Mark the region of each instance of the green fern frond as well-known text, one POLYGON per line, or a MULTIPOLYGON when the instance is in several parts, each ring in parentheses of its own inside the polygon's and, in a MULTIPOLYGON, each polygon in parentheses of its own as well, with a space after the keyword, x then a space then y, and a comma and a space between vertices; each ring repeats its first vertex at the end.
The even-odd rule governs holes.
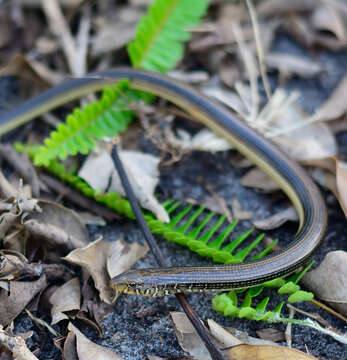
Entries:
POLYGON ((51 133, 50 137, 45 140, 45 145, 41 146, 34 158, 35 165, 48 165, 51 160, 57 158, 64 159, 69 155, 75 155, 78 153, 86 154, 95 147, 95 139, 101 139, 105 137, 112 137, 125 130, 133 117, 133 111, 128 109, 131 101, 136 101, 141 98, 140 93, 129 89, 127 80, 124 80, 112 87, 105 88, 99 100, 87 105, 82 109, 76 108, 73 113, 67 116, 66 122, 59 125, 57 129, 51 133))
POLYGON ((286 318, 281 315, 282 308, 285 302, 281 301, 272 312, 266 309, 270 299, 268 296, 264 298, 255 305, 253 302, 256 297, 260 295, 265 288, 278 288, 278 294, 285 294, 289 295, 287 301, 291 303, 305 301, 309 301, 313 299, 313 294, 310 292, 302 291, 300 287, 297 283, 312 265, 312 261, 306 268, 297 274, 284 278, 277 278, 268 282, 266 282, 259 286, 248 289, 233 290, 228 293, 215 296, 212 302, 212 306, 214 310, 223 315, 229 317, 246 318, 250 320, 273 322, 287 322, 291 320, 286 318), (246 291, 242 304, 238 307, 239 299, 238 294, 244 292, 246 291))
POLYGON ((189 29, 197 25, 204 14, 208 4, 208 0, 156 0, 149 8, 148 14, 138 23, 135 39, 127 45, 127 50, 133 67, 151 71, 165 73, 174 68, 178 61, 182 58, 184 50, 183 42, 190 40, 190 34, 189 29))

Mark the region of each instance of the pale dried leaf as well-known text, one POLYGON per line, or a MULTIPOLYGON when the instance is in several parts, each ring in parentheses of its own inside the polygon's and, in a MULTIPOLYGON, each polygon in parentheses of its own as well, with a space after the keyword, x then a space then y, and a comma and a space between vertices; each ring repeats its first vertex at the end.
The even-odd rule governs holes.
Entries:
POLYGON ((307 59, 303 57, 289 54, 279 53, 273 53, 266 54, 265 61, 268 67, 273 68, 277 70, 282 74, 289 76, 293 74, 297 75, 304 78, 308 78, 313 77, 317 75, 323 71, 322 65, 317 62, 307 59))
POLYGON ((330 252, 327 254, 321 264, 315 269, 307 273, 302 279, 302 283, 319 298, 327 302, 336 309, 346 316, 347 312, 347 252, 340 250, 330 252))
POLYGON ((238 219, 239 220, 247 220, 251 218, 251 214, 247 211, 243 209, 241 204, 239 200, 236 198, 235 197, 232 201, 231 208, 232 206, 232 211, 234 218, 238 219))
POLYGON ((288 221, 292 221, 296 222, 299 220, 297 212, 294 206, 291 206, 286 209, 279 212, 265 219, 254 221, 253 220, 253 225, 257 228, 263 230, 270 230, 275 229, 279 227, 283 224, 288 221))
POLYGON ((231 348, 231 349, 224 351, 227 359, 234 360, 252 360, 250 359, 259 360, 308 360, 318 359, 293 348, 283 347, 276 345, 254 345, 242 344, 231 348))
POLYGON ((195 358, 201 360, 211 360, 211 357, 206 348, 203 342, 196 332, 193 326, 184 313, 178 312, 171 312, 170 314, 173 322, 176 335, 181 348, 195 358))
POLYGON ((347 217, 347 201, 346 188, 347 176, 346 163, 335 158, 329 160, 332 160, 335 162, 335 169, 330 169, 330 162, 322 164, 324 168, 315 168, 311 170, 311 174, 314 179, 322 186, 332 191, 338 200, 341 207, 346 217, 347 217), (329 170, 323 170, 327 168, 329 170), (333 172, 330 170, 336 170, 333 172))
POLYGON ((5 290, 0 290, 0 324, 6 325, 21 313, 28 303, 43 289, 47 286, 46 278, 43 274, 38 280, 29 282, 25 281, 11 281, 10 286, 9 293, 5 290))
POLYGON ((193 71, 187 72, 180 70, 173 70, 168 73, 168 77, 169 76, 177 80, 191 84, 198 84, 206 81, 210 78, 209 77, 208 73, 205 71, 193 71))
POLYGON ((27 314, 32 321, 37 324, 44 327, 55 337, 61 336, 57 331, 44 320, 34 316, 29 310, 25 309, 26 314, 27 314))
POLYGON ((271 341, 255 338, 250 336, 246 333, 233 328, 227 328, 223 327, 215 322, 214 320, 208 319, 208 323, 211 333, 220 343, 224 345, 224 347, 228 347, 238 345, 244 343, 252 345, 275 345, 275 343, 271 341))
POLYGON ((69 322, 68 329, 75 334, 76 338, 76 347, 79 360, 123 360, 119 355, 105 347, 96 344, 91 341, 83 334, 73 325, 69 322))
MULTIPOLYGON (((154 190, 158 183, 159 171, 158 172, 159 159, 152 155, 134 151, 120 151, 119 155, 134 191, 135 195, 141 206, 153 212, 161 222, 168 222, 169 218, 165 210, 154 196, 154 190)), ((111 181, 108 191, 117 193, 123 196, 126 195, 117 172, 116 173, 113 161, 106 149, 102 148, 89 156, 79 172, 79 176, 87 182, 96 190, 105 191, 111 181)))
POLYGON ((51 311, 52 319, 51 324, 54 325, 60 321, 69 319, 68 315, 64 313, 81 309, 80 308, 80 300, 81 296, 79 279, 77 278, 73 278, 61 286, 57 288, 51 296, 49 300, 52 305, 51 311))
POLYGON ((130 244, 122 240, 117 241, 113 250, 109 255, 107 259, 107 269, 110 279, 126 271, 141 258, 145 257, 148 251, 148 247, 146 243, 142 245, 136 242, 130 244))
POLYGON ((271 341, 276 342, 284 341, 285 340, 285 336, 283 331, 273 328, 263 328, 265 329, 256 330, 257 335, 262 339, 271 341))
POLYGON ((292 14, 293 12, 302 11, 312 11, 317 5, 317 0, 293 0, 289 1, 285 0, 264 0, 260 1, 257 7, 257 13, 259 17, 269 16, 274 17, 275 14, 279 15, 283 15, 288 13, 292 14))
POLYGON ((2 250, 0 254, 0 279, 10 281, 17 278, 21 275, 21 271, 27 264, 27 260, 24 256, 20 254, 16 254, 14 251, 10 251, 2 250))
POLYGON ((36 221, 42 227, 39 229, 43 230, 41 235, 44 236, 44 231, 45 227, 49 228, 53 231, 52 234, 53 238, 49 238, 50 233, 47 230, 47 241, 51 240, 55 244, 54 236, 59 234, 63 237, 61 240, 66 242, 68 248, 72 249, 83 246, 89 243, 89 234, 84 224, 76 212, 57 203, 44 200, 40 200, 38 204, 42 209, 42 213, 36 213, 31 215, 30 225, 33 225, 32 221, 36 221))
POLYGON ((1 355, 1 359, 3 358, 4 360, 9 359, 3 348, 4 347, 8 349, 12 353, 13 359, 18 360, 38 360, 38 358, 30 351, 26 345, 24 338, 18 335, 14 335, 10 332, 4 331, 2 325, 0 325, 0 343, 2 348, 0 353, 1 355))
POLYGON ((177 130, 178 137, 173 136, 170 140, 172 144, 181 148, 184 150, 188 150, 190 151, 195 150, 212 152, 225 151, 233 148, 232 144, 225 139, 220 137, 209 129, 204 128, 194 135, 192 137, 189 133, 182 129, 177 130))
POLYGON ((347 102, 342 100, 347 97, 347 75, 345 75, 341 81, 325 103, 319 107, 309 120, 312 121, 324 121, 336 119, 342 116, 346 113, 347 107, 347 102))
POLYGON ((89 212, 85 212, 81 211, 83 212, 78 212, 78 214, 81 219, 85 225, 106 226, 107 223, 101 216, 95 215, 89 212))
POLYGON ((311 18, 311 22, 315 29, 322 31, 328 31, 334 34, 338 39, 343 40, 346 38, 346 27, 343 18, 337 8, 328 4, 323 4, 317 7, 314 11, 311 18))
POLYGON ((336 160, 336 181, 338 193, 338 199, 346 217, 347 217, 347 163, 345 162, 336 160))
POLYGON ((241 184, 244 186, 255 188, 261 190, 265 192, 272 192, 280 189, 280 186, 266 174, 258 168, 254 168, 250 170, 243 176, 241 180, 241 184))
POLYGON ((148 249, 135 243, 131 244, 128 244, 122 240, 107 242, 101 237, 83 248, 77 249, 73 251, 64 258, 68 262, 79 265, 86 269, 93 278, 95 285, 99 292, 101 300, 109 304, 111 304, 114 300, 114 294, 109 285, 111 275, 118 274, 128 269, 141 257, 145 256, 148 249), (117 263, 113 262, 112 259, 118 259, 117 263))

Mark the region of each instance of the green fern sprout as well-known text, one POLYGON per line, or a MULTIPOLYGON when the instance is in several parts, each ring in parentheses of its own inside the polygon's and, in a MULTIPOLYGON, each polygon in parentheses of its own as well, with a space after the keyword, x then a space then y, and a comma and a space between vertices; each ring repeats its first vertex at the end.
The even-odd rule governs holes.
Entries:
POLYGON ((87 105, 82 109, 76 108, 73 113, 67 116, 66 122, 59 125, 57 129, 50 134, 50 138, 45 139, 45 145, 40 147, 34 158, 35 165, 45 165, 49 164, 50 160, 57 158, 64 160, 69 155, 86 154, 95 147, 95 139, 101 139, 107 136, 112 137, 116 136, 121 132, 125 131, 128 125, 134 117, 134 113, 129 108, 131 101, 138 101, 144 98, 141 93, 130 89, 128 80, 124 80, 111 87, 105 88, 99 100, 87 105))
POLYGON ((208 0, 156 0, 149 8, 148 15, 141 20, 137 27, 136 35, 134 40, 128 44, 127 48, 133 67, 151 71, 165 73, 175 67, 178 61, 182 58, 184 50, 183 42, 188 41, 190 37, 189 29, 197 25, 204 14, 208 4, 208 0))

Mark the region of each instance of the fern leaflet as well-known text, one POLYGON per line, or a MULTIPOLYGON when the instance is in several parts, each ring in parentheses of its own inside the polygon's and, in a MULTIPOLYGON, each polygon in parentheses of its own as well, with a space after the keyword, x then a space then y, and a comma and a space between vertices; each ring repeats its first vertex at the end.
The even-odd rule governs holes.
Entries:
POLYGON ((150 7, 147 15, 139 23, 137 29, 135 39, 129 43, 127 48, 133 67, 151 71, 165 73, 174 68, 177 63, 182 57, 184 49, 183 42, 190 39, 189 28, 197 25, 204 14, 208 4, 208 0, 156 0, 150 7))
POLYGON ((101 139, 106 136, 111 137, 115 136, 124 131, 134 116, 134 112, 128 109, 131 101, 137 101, 142 98, 142 93, 129 89, 127 80, 124 80, 112 87, 105 88, 99 100, 87 105, 82 109, 76 108, 73 113, 67 116, 66 122, 59 125, 57 129, 51 133, 50 138, 45 139, 45 145, 40 147, 34 158, 35 165, 48 165, 51 160, 57 158, 64 159, 69 155, 75 155, 78 153, 86 154, 95 147, 95 143, 94 139, 101 139))

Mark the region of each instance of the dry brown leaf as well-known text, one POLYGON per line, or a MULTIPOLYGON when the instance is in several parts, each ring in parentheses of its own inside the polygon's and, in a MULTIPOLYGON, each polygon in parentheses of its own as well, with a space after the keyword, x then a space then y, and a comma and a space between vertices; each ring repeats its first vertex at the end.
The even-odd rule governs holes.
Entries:
POLYGON ((284 341, 285 339, 285 335, 283 331, 273 328, 263 328, 265 329, 256 330, 257 335, 262 339, 271 341, 276 342, 284 341))
POLYGON ((17 75, 22 79, 36 85, 38 89, 42 90, 48 85, 54 85, 60 83, 64 79, 63 75, 52 71, 42 63, 35 60, 29 59, 23 54, 18 54, 8 61, 7 65, 0 69, 0 76, 17 75))
POLYGON ((289 1, 285 0, 263 0, 265 1, 260 1, 257 7, 257 13, 259 17, 269 16, 274 17, 275 14, 279 15, 279 14, 283 15, 289 13, 304 11, 304 12, 313 10, 317 5, 317 0, 293 0, 289 1))
POLYGON ((5 280, 10 281, 15 279, 19 277, 23 274, 23 270, 27 267, 28 263, 27 259, 21 254, 14 251, 2 250, 0 253, 0 280, 5 280))
MULTIPOLYGON (((18 335, 14 335, 10 334, 3 330, 3 327, 0 323, 0 343, 1 347, 7 348, 12 354, 8 359, 12 359, 19 360, 38 360, 38 358, 30 351, 26 345, 24 338, 18 335)), ((1 359, 7 360, 7 355, 2 357, 3 353, 2 348, 0 351, 1 359)))
POLYGON ((44 200, 40 200, 38 204, 42 209, 42 213, 36 213, 30 216, 30 220, 26 222, 29 230, 33 231, 35 225, 39 225, 38 231, 36 234, 45 239, 53 244, 65 244, 69 250, 83 246, 89 243, 89 234, 83 222, 76 212, 61 205, 56 203, 44 200))
POLYGON ((255 345, 241 344, 224 351, 226 357, 230 360, 290 360, 312 360, 317 358, 313 357, 298 350, 286 347, 283 347, 275 345, 255 345))
POLYGON ((291 206, 286 209, 279 212, 265 219, 253 221, 253 225, 257 228, 263 230, 270 230, 275 229, 279 227, 283 224, 288 221, 293 221, 295 222, 299 220, 297 212, 294 206, 291 206))
POLYGON ((43 289, 47 286, 46 278, 43 274, 38 280, 29 282, 13 281, 10 282, 10 291, 8 292, 2 289, 0 291, 0 324, 5 326, 22 312, 22 311, 31 300, 43 289))
POLYGON ((323 167, 329 170, 323 170, 323 168, 316 168, 311 171, 312 177, 322 186, 328 189, 333 192, 337 199, 346 217, 347 217, 347 195, 346 191, 347 179, 347 166, 346 162, 341 161, 334 157, 335 158, 329 159, 335 162, 335 173, 331 172, 330 162, 326 163, 323 163, 323 167))
POLYGON ((148 249, 146 246, 142 246, 136 243, 129 244, 122 240, 107 242, 101 237, 83 248, 74 250, 63 259, 69 262, 79 265, 85 268, 93 278, 95 285, 99 292, 101 300, 109 304, 113 302, 115 297, 113 292, 109 285, 109 282, 112 277, 130 268, 136 261, 147 253, 148 249))
POLYGON ((341 12, 339 12, 337 8, 328 4, 323 4, 317 7, 312 14, 311 21, 314 28, 321 31, 328 31, 334 34, 338 39, 343 40, 346 38, 346 27, 341 12))
POLYGON ((340 250, 330 252, 327 254, 321 264, 315 269, 307 273, 302 279, 302 283, 319 298, 330 303, 329 304, 346 316, 347 314, 347 252, 340 250))
POLYGON ((254 168, 250 170, 242 177, 241 181, 241 185, 254 188, 261 190, 265 192, 272 192, 280 189, 280 186, 266 174, 258 168, 254 168))
POLYGON ((238 345, 244 343, 251 345, 275 345, 275 343, 271 341, 255 338, 248 335, 247 333, 230 327, 226 328, 216 323, 214 320, 208 319, 208 323, 211 333, 219 343, 221 343, 224 347, 228 347, 238 345))
POLYGON ((122 357, 105 347, 98 345, 87 339, 85 335, 80 332, 75 326, 69 323, 68 328, 71 332, 75 334, 76 338, 76 345, 78 360, 122 360, 122 357))
POLYGON ((97 33, 91 40, 92 47, 91 48, 91 56, 100 56, 120 49, 126 45, 134 36, 137 22, 141 15, 141 12, 136 9, 132 8, 126 8, 128 9, 119 11, 124 14, 117 14, 118 20, 113 18, 112 21, 107 22, 104 21, 101 28, 99 29, 97 33))
POLYGON ((346 217, 347 217, 347 163, 345 162, 336 160, 336 182, 338 193, 338 199, 346 217))
POLYGON ((74 332, 70 331, 71 332, 68 332, 66 339, 64 343, 63 352, 63 359, 66 360, 79 360, 78 357, 76 346, 76 336, 74 332))
POLYGON ((51 311, 52 319, 51 324, 54 325, 60 321, 69 319, 68 315, 64 314, 67 312, 75 311, 80 309, 80 302, 81 296, 79 279, 77 278, 73 278, 58 288, 56 290, 51 296, 49 301, 52 305, 51 311))
POLYGON ((323 71, 322 65, 309 59, 293 55, 281 53, 270 53, 265 56, 265 61, 268 67, 273 68, 279 71, 284 77, 288 77, 294 74, 304 78, 309 78, 313 77, 317 75, 323 71))
MULTIPOLYGON (((160 221, 169 222, 169 217, 164 208, 153 195, 159 180, 159 174, 158 167, 160 159, 155 156, 135 151, 120 151, 119 155, 123 163, 125 170, 128 175, 136 197, 139 201, 140 205, 154 213, 160 221)), ((117 172, 116 173, 114 163, 105 146, 90 154, 80 170, 78 175, 84 179, 93 188, 103 192, 107 189, 111 192, 115 192, 124 196, 126 195, 117 172), (94 171, 97 167, 98 171, 94 171)))
MULTIPOLYGON (((200 360, 210 360, 211 358, 204 344, 185 314, 181 312, 171 312, 170 314, 173 322, 175 330, 179 343, 183 350, 188 352, 193 357, 200 360)), ((222 348, 237 345, 246 342, 253 344, 262 344, 273 345, 273 342, 255 338, 249 336, 245 333, 234 329, 224 328, 209 318, 208 323, 211 333, 216 340, 216 345, 222 348)))
POLYGON ((319 107, 309 120, 312 121, 324 121, 336 119, 340 117, 346 113, 347 107, 347 102, 342 100, 347 97, 347 76, 346 74, 333 92, 324 104, 319 107))
POLYGON ((247 211, 243 209, 241 204, 239 200, 236 198, 235 197, 232 201, 231 208, 232 206, 232 211, 234 218, 238 219, 239 220, 247 220, 251 218, 251 214, 247 211))
POLYGON ((174 327, 177 338, 181 348, 195 358, 201 360, 212 360, 210 355, 205 346, 203 342, 199 336, 196 332, 193 326, 184 313, 180 312, 171 312, 170 315, 174 324, 174 327))
POLYGON ((175 146, 179 147, 184 150, 188 150, 190 151, 195 150, 212 152, 225 151, 233 148, 232 144, 228 141, 226 139, 222 138, 212 131, 208 129, 204 128, 192 136, 189 133, 182 129, 177 130, 177 136, 172 136, 169 141, 175 146))

